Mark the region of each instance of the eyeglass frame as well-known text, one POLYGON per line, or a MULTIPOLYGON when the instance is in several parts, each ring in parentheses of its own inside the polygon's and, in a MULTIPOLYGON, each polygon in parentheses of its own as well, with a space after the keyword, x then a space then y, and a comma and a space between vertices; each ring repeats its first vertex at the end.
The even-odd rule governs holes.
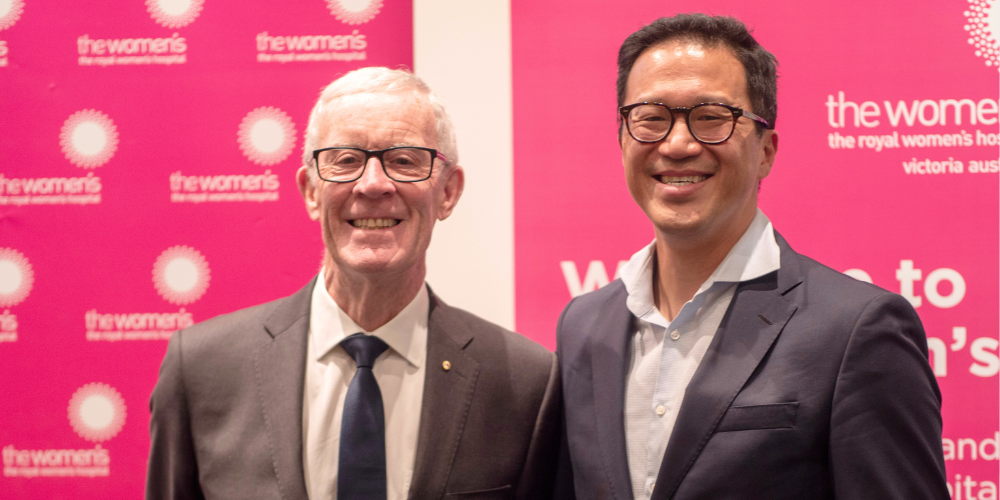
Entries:
POLYGON ((368 150, 361 148, 345 146, 338 147, 330 147, 313 150, 313 158, 318 177, 325 182, 342 183, 354 182, 362 177, 372 156, 377 157, 386 177, 395 182, 407 183, 420 182, 424 181, 430 178, 433 173, 434 162, 438 157, 447 164, 448 160, 446 156, 435 149, 431 148, 416 146, 399 146, 387 148, 379 150, 368 150), (430 168, 426 177, 420 179, 410 180, 401 180, 393 178, 389 173, 385 166, 383 156, 386 152, 399 149, 417 149, 429 152, 431 155, 431 163, 430 168), (359 151, 365 153, 365 159, 361 168, 358 173, 357 177, 347 180, 332 180, 323 178, 319 164, 319 156, 321 153, 330 150, 350 150, 359 151))
POLYGON ((638 142, 646 144, 660 142, 668 136, 677 120, 673 118, 674 113, 679 112, 686 115, 685 122, 692 138, 703 144, 710 145, 722 144, 730 138, 735 131, 735 127, 739 117, 744 116, 753 120, 763 125, 765 129, 774 129, 767 120, 753 113, 740 108, 722 103, 708 102, 700 103, 690 107, 670 107, 663 103, 646 101, 622 106, 618 110, 621 119, 630 136, 638 142), (691 124, 689 118, 692 111, 697 108, 711 105, 725 107, 733 113, 733 126, 729 133, 724 139, 717 141, 706 141, 698 138, 691 128, 691 124), (670 126, 662 137, 656 140, 640 140, 634 136, 629 125, 628 115, 632 109, 644 105, 655 105, 666 109, 671 115, 671 122, 670 126))

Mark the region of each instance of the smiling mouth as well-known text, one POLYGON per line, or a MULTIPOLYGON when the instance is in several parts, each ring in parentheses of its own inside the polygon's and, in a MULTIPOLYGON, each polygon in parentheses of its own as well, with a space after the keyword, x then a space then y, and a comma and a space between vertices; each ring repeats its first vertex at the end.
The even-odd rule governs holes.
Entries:
POLYGON ((708 179, 712 175, 686 176, 674 176, 658 175, 654 177, 661 183, 662 183, 674 186, 680 186, 699 183, 708 179))
POLYGON ((377 219, 369 218, 367 219, 356 219, 348 221, 354 228, 373 230, 371 229, 383 229, 393 227, 402 221, 398 219, 381 218, 377 219))

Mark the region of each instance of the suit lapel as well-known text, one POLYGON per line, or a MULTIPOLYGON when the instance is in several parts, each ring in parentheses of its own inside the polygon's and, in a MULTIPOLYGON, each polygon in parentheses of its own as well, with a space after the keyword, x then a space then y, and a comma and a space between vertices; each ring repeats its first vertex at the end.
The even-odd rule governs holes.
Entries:
POLYGON ((414 500, 443 497, 467 417, 480 367, 478 362, 463 350, 473 341, 474 333, 459 323, 450 312, 450 308, 431 293, 428 327, 428 339, 426 368, 414 471, 408 497, 414 500), (447 360, 450 364, 450 369, 446 371, 441 366, 447 360))
POLYGON ((302 454, 302 410, 311 296, 316 279, 292 296, 265 321, 264 327, 273 339, 259 348, 254 354, 255 374, 260 406, 264 419, 278 485, 284 499, 307 499, 302 454))
POLYGON ((624 403, 626 379, 630 354, 628 349, 633 317, 626 305, 627 293, 623 285, 612 297, 606 313, 599 315, 592 329, 594 335, 591 347, 593 387, 598 440, 607 478, 615 498, 622 500, 632 499, 633 495, 628 467, 624 419, 624 403))
POLYGON ((798 307, 782 295, 801 282, 798 258, 779 234, 775 233, 781 252, 781 267, 778 271, 739 285, 728 310, 705 355, 688 386, 658 474, 652 499, 666 499, 672 497, 711 436, 722 417, 798 307))

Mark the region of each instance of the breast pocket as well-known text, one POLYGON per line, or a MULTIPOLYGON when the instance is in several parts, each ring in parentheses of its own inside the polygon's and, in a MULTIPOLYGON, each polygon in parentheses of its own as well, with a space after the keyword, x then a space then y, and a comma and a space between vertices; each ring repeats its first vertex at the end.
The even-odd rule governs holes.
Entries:
POLYGON ((513 489, 509 484, 501 487, 488 489, 462 492, 448 493, 445 496, 446 499, 462 500, 508 500, 513 498, 513 489))
POLYGON ((715 432, 727 432, 744 430, 795 428, 799 402, 790 402, 760 405, 734 406, 727 410, 715 432))

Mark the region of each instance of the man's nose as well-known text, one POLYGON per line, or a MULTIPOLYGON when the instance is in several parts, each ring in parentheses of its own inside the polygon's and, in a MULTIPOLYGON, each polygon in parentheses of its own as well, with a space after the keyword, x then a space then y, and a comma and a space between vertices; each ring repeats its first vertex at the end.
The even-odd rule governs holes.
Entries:
POLYGON ((362 176, 356 182, 354 191, 368 197, 378 197, 390 194, 395 191, 395 184, 386 174, 381 161, 376 156, 371 156, 368 160, 362 176))
POLYGON ((668 134, 660 143, 658 149, 661 155, 676 159, 680 159, 700 154, 702 150, 703 145, 693 137, 688 126, 688 116, 685 114, 679 114, 674 116, 674 122, 672 127, 668 134))

